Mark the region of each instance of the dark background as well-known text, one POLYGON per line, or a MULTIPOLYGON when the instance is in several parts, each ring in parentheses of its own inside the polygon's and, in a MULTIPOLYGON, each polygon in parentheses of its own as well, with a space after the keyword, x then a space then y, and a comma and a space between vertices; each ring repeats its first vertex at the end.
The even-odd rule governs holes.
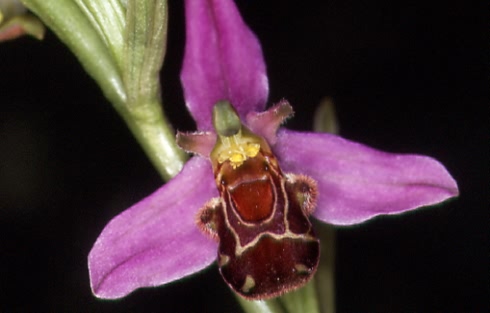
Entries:
MULTIPOLYGON (((487 6, 477 1, 452 1, 441 4, 429 1, 361 1, 329 0, 314 5, 304 1, 239 1, 245 19, 260 38, 268 66, 271 103, 286 97, 295 107, 296 117, 288 123, 288 128, 311 129, 314 108, 323 96, 332 96, 336 104, 342 136, 386 151, 429 155, 441 161, 458 182, 462 196, 443 205, 395 217, 381 217, 359 226, 339 229, 337 245, 337 312, 489 312, 489 176, 488 27, 487 6)), ((119 301, 101 301, 91 295, 85 258, 99 233, 111 218, 160 186, 162 181, 121 120, 77 61, 52 33, 48 32, 43 42, 25 38, 0 45, 0 312, 238 312, 239 308, 214 266, 196 275, 160 288, 140 290, 119 301)), ((179 130, 194 130, 194 125, 184 107, 179 77, 183 48, 183 9, 181 1, 170 1, 169 50, 162 75, 165 109, 179 130)))

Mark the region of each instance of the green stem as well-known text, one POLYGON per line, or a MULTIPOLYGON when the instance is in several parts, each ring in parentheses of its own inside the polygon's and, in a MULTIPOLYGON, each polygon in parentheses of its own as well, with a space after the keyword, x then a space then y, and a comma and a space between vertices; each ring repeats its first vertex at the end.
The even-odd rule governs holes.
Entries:
POLYGON ((315 278, 316 287, 319 300, 320 310, 323 313, 335 313, 335 248, 336 231, 334 227, 330 225, 321 223, 315 223, 315 229, 320 240, 321 248, 320 263, 315 278))
POLYGON ((241 296, 235 295, 238 301, 246 313, 287 313, 283 308, 281 304, 276 299, 251 301, 243 299, 241 296))
POLYGON ((187 157, 185 153, 176 144, 174 131, 170 124, 163 115, 159 101, 155 100, 153 104, 147 105, 137 106, 131 111, 125 110, 120 113, 131 131, 138 141, 154 166, 164 179, 168 180, 175 176, 181 169, 187 157), (136 108, 147 108, 140 110, 136 110, 136 108), (153 110, 148 110, 148 108, 153 108, 153 110))
MULTIPOLYGON (((320 308, 323 313, 335 313, 335 269, 336 229, 331 225, 320 223, 315 223, 315 229, 320 240, 321 248, 320 262, 319 267, 315 276, 316 280, 316 286, 320 301, 320 308)), ((314 131, 319 132, 338 134, 339 130, 339 125, 335 110, 335 105, 332 98, 326 96, 320 103, 315 113, 314 126, 314 131)))
POLYGON ((317 292, 315 288, 315 279, 313 279, 303 287, 299 289, 292 292, 285 294, 277 299, 283 304, 286 309, 286 312, 291 313, 319 313, 319 304, 317 296, 317 292))
POLYGON ((315 280, 313 279, 303 287, 297 290, 290 292, 279 297, 268 300, 262 300, 252 301, 246 300, 236 294, 236 297, 246 313, 319 313, 319 302, 317 296, 317 292, 315 288, 315 280))

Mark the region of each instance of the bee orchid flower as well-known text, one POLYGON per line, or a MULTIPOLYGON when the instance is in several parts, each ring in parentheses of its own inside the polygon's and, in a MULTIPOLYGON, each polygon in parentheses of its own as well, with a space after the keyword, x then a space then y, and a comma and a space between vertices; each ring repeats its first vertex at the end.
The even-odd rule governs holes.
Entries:
POLYGON ((314 272, 318 259, 318 244, 308 218, 312 217, 332 225, 351 225, 361 223, 376 216, 396 214, 439 203, 458 194, 457 183, 439 162, 427 156, 386 153, 330 134, 292 131, 279 126, 293 111, 285 100, 265 111, 268 92, 268 81, 260 44, 255 36, 245 24, 232 0, 214 0, 198 1, 186 0, 186 47, 181 77, 187 106, 197 125, 197 134, 178 134, 178 142, 185 149, 196 153, 176 176, 150 195, 112 219, 97 239, 88 257, 92 291, 97 297, 113 299, 126 296, 137 288, 157 286, 177 280, 202 270, 217 260, 223 277, 230 287, 246 298, 257 299, 273 297, 303 285, 314 272), (283 274, 278 263, 288 263, 295 274, 283 274), (273 279, 281 280, 278 286, 270 286, 273 279), (263 277, 274 273, 280 276, 271 278, 263 277), (279 251, 287 251, 289 256, 281 256, 279 251), (268 266, 269 271, 258 268, 268 266))

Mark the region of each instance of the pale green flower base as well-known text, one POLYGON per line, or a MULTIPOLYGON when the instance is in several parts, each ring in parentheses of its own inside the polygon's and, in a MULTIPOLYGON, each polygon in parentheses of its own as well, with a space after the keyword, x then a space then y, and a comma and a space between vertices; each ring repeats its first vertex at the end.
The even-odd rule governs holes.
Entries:
POLYGON ((284 295, 280 297, 269 300, 249 301, 237 296, 239 302, 246 313, 320 313, 319 308, 319 304, 317 298, 315 285, 315 281, 313 278, 307 285, 302 288, 284 295))
POLYGON ((314 227, 318 237, 320 238, 321 251, 320 258, 320 263, 315 278, 315 284, 317 291, 318 300, 320 308, 320 312, 325 313, 334 313, 336 309, 335 308, 335 253, 336 249, 335 245, 336 239, 336 232, 334 227, 330 225, 322 223, 314 223, 314 227))

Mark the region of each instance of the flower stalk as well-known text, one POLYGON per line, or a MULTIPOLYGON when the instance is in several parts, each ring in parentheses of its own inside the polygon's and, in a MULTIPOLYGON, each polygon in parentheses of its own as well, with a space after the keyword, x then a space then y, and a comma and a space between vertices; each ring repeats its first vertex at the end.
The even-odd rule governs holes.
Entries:
POLYGON ((320 310, 320 302, 317 296, 316 281, 314 277, 311 281, 301 288, 283 295, 279 297, 267 300, 257 300, 251 301, 243 299, 242 297, 236 296, 236 298, 246 313, 319 313, 321 312, 330 313, 330 311, 324 311, 320 310))
MULTIPOLYGON (((335 313, 335 269, 336 247, 336 230, 334 225, 319 223, 314 224, 318 236, 320 239, 321 251, 320 262, 315 278, 314 276, 317 295, 318 295, 320 311, 323 313, 335 313)), ((331 97, 326 97, 322 99, 315 112, 313 128, 315 132, 321 132, 334 134, 338 134, 340 129, 338 119, 335 110, 335 105, 331 97)))
POLYGON ((252 301, 246 300, 238 296, 235 297, 241 306, 245 313, 287 313, 285 309, 277 299, 267 300, 260 300, 252 301))

